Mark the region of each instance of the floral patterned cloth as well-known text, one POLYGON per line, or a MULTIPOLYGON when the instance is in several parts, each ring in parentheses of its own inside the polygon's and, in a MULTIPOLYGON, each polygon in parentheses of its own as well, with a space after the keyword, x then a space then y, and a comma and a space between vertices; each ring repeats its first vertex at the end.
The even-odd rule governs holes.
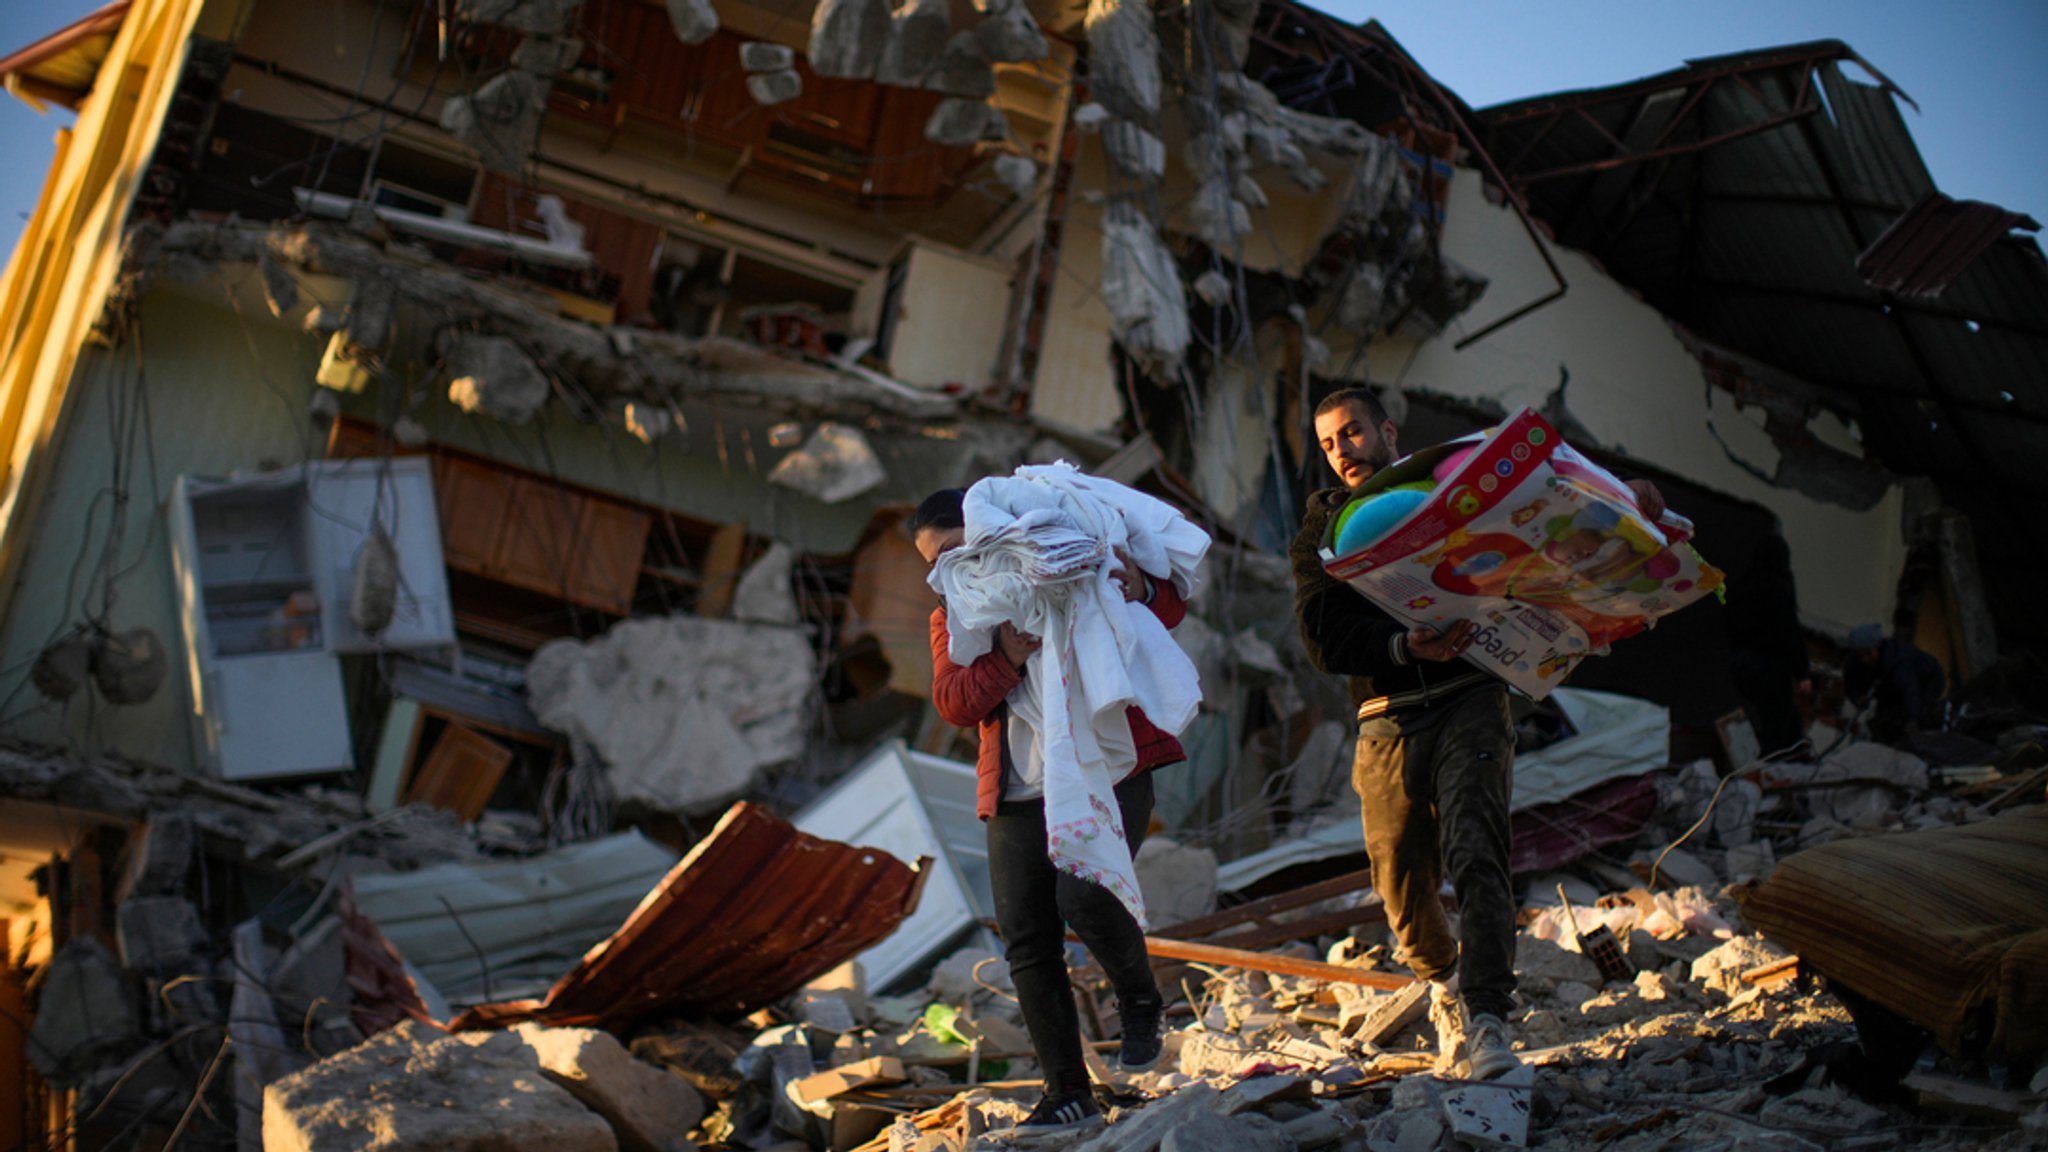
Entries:
POLYGON ((1125 709, 1137 705, 1161 730, 1178 735, 1194 717, 1201 697, 1196 668, 1150 611, 1126 601, 1113 578, 1120 549, 1153 579, 1171 580, 1184 597, 1194 593, 1197 565, 1211 542, 1206 533, 1161 501, 1062 464, 1020 467, 1012 476, 985 479, 968 490, 964 545, 939 557, 929 581, 946 602, 950 657, 965 665, 989 650, 1003 621, 1040 638, 1043 644, 1009 701, 1012 718, 1034 733, 1033 760, 1042 765, 1049 852, 1055 867, 1108 888, 1144 924, 1143 905, 1114 798, 1114 786, 1137 766, 1125 709))

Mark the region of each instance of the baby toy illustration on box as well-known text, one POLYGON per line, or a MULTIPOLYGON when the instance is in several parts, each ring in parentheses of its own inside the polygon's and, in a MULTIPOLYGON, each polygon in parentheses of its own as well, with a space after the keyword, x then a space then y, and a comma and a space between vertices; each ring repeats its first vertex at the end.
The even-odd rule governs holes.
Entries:
POLYGON ((1582 659, 1653 625, 1658 618, 1717 589, 1723 576, 1691 550, 1691 522, 1670 512, 1653 524, 1640 513, 1627 486, 1562 443, 1542 418, 1526 409, 1487 434, 1424 450, 1384 470, 1361 487, 1338 518, 1324 556, 1327 568, 1402 620, 1439 626, 1469 618, 1480 628, 1466 658, 1535 696, 1544 695, 1582 659))

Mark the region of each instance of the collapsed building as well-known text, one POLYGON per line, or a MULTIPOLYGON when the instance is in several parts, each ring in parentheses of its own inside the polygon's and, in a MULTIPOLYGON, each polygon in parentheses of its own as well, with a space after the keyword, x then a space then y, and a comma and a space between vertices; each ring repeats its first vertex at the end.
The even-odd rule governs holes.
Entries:
MULTIPOLYGON (((2040 707, 2042 480, 2025 455, 2048 402, 2048 277, 2024 216, 1939 196, 1897 114, 1898 90, 1838 42, 1706 60, 1631 85, 1472 110, 1376 25, 1350 26, 1293 3, 820 3, 809 13, 694 0, 461 0, 453 4, 346 1, 316 21, 280 0, 121 0, 0 62, 12 93, 76 110, 1 295, 0 693, 13 757, 5 849, 15 964, 40 973, 75 942, 67 986, 191 988, 201 962, 267 970, 381 955, 406 961, 361 1002, 434 1021, 548 990, 743 799, 777 808, 813 833, 927 857, 896 936, 839 938, 832 957, 894 946, 889 975, 908 975, 979 928, 971 844, 947 843, 949 764, 967 745, 932 712, 924 568, 899 529, 907 505, 933 489, 1059 457, 1174 500, 1220 540, 1178 639, 1201 668, 1206 703, 1159 798, 1164 836, 1212 859, 1226 893, 1258 896, 1358 856, 1339 686, 1309 670, 1292 628, 1283 548, 1321 471, 1308 414, 1335 387, 1377 386, 1414 446, 1451 438, 1528 405, 1604 464, 1656 479, 1737 589, 1782 538, 1817 668, 1856 624, 1881 620, 1937 657, 1978 717, 2040 707), (597 892, 551 945, 528 953, 420 894, 436 865, 443 884, 538 895, 559 872, 597 892), (150 881, 148 848, 185 837, 187 854, 150 881)), ((1645 771, 1707 758, 1741 769, 1728 609, 1703 605, 1580 670, 1573 686, 1632 695, 1559 703, 1530 732, 1637 731, 1637 750, 1594 763, 1582 744, 1546 788, 1517 782, 1534 872, 1642 834, 1659 799, 1645 771)), ((162 1122, 200 1088, 123 1111, 90 1042, 78 1059, 30 1061, 59 1093, 38 1115, 48 1131, 162 1122)), ((1949 762, 1989 766, 2009 807, 2037 763, 1992 730, 1949 762)), ((758 1009, 818 974, 796 964, 716 1012, 758 1009)), ((1785 849, 1886 821, 1835 806, 1785 849)), ((1775 855, 1731 836, 1720 880, 1756 875, 1775 855)), ((123 1038, 179 1036, 176 1011, 113 1029, 123 1038)), ((396 1020, 328 1017, 334 1036, 368 1034, 396 1020)), ((1834 722, 1840 687, 1823 679, 1815 714, 1834 722)), ((201 1077, 214 1053, 178 1050, 201 1077)))

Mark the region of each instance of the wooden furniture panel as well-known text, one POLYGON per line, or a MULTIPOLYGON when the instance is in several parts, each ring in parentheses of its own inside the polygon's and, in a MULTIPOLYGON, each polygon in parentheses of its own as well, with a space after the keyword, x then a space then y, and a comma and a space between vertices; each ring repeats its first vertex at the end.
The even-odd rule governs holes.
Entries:
POLYGON ((568 598, 623 616, 629 612, 652 523, 650 515, 627 506, 588 498, 581 502, 568 598))
POLYGON ((500 543, 492 575, 509 583, 568 598, 570 570, 577 522, 584 498, 566 489, 521 477, 514 482, 506 536, 500 543))
POLYGON ((512 760, 513 751, 461 723, 450 720, 428 756, 417 769, 406 797, 407 803, 422 803, 441 807, 457 814, 464 822, 478 820, 512 760))
POLYGON ((437 503, 442 527, 444 563, 449 567, 491 577, 509 523, 516 478, 506 472, 462 459, 443 457, 437 459, 436 479, 437 503))

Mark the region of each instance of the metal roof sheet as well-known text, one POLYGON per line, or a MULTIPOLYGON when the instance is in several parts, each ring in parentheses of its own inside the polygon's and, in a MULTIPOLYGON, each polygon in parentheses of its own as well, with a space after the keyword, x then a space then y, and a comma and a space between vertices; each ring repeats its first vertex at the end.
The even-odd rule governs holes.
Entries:
POLYGON ((2031 217, 1982 202, 1953 200, 1939 193, 1931 193, 1895 221, 1857 259, 1856 270, 1871 287, 1915 297, 1936 297, 1990 246, 2017 228, 2037 232, 2040 226, 2031 217))
POLYGON ((2048 650, 2048 605, 2029 590, 2048 561, 2048 507, 2035 458, 2048 438, 2048 268, 2036 243, 2009 230, 2033 221, 1995 206, 1944 208, 1896 104, 1905 95, 1840 42, 1825 41, 1702 60, 1638 82, 1517 102, 1478 111, 1481 141, 1559 242, 1584 251, 1655 307, 1704 338, 1820 386, 1832 406, 1858 420, 1872 449, 1896 473, 1933 477, 1947 503, 1972 517, 1993 615, 2002 637, 2048 650), (1851 64, 1870 74, 1874 84, 1848 75, 1851 64))
POLYGON ((26 100, 51 99, 71 107, 90 89, 131 4, 131 0, 115 0, 96 11, 0 59, 0 79, 26 100))
POLYGON ((852 846, 803 833, 758 805, 741 803, 728 810, 714 829, 650 891, 615 934, 595 946, 540 999, 476 1006, 450 1022, 451 1030, 503 1027, 530 1019, 557 1026, 585 1026, 617 1030, 653 1014, 738 1015, 773 1002, 889 935, 916 908, 931 859, 909 866, 880 850, 852 846))

